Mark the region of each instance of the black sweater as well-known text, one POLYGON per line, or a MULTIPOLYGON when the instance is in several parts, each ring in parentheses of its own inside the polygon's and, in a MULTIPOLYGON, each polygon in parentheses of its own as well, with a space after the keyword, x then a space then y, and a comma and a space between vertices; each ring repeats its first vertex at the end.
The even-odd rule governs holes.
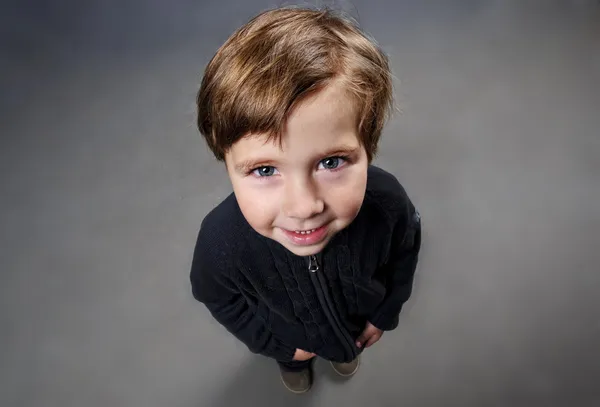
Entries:
POLYGON ((252 351, 283 361, 292 360, 296 348, 315 353, 328 360, 341 362, 353 360, 359 352, 354 343, 368 320, 381 330, 392 330, 397 326, 399 313, 410 295, 420 244, 420 217, 404 190, 394 176, 372 165, 368 171, 367 191, 358 215, 348 227, 336 235, 322 252, 310 258, 297 257, 277 242, 260 235, 252 229, 243 216, 233 193, 208 214, 202 223, 196 246, 190 275, 193 295, 199 301, 205 304, 213 316, 252 351))

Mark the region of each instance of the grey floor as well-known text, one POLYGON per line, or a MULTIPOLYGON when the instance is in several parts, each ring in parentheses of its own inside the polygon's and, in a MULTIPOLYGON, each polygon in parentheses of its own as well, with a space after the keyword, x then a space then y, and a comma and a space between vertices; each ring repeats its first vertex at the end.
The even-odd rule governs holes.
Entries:
POLYGON ((422 212, 425 228, 424 249, 414 296, 405 310, 399 328, 366 353, 361 371, 349 384, 334 379, 324 363, 319 363, 314 391, 304 396, 288 395, 280 384, 275 364, 252 354, 216 324, 190 294, 188 272, 195 235, 202 217, 231 191, 223 168, 212 159, 194 127, 194 97, 204 65, 233 29, 274 1, 172 1, 56 2, 2 1, 0 76, 0 188, 0 405, 5 406, 419 406, 599 406, 600 400, 600 5, 595 1, 338 1, 372 33, 390 55, 397 80, 397 97, 402 110, 387 127, 377 163, 400 177, 422 212))

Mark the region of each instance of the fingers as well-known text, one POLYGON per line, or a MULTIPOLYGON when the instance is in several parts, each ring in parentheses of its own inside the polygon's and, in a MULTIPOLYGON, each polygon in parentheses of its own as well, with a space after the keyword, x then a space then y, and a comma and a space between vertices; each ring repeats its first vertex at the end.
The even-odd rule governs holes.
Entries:
POLYGON ((317 355, 313 353, 306 352, 306 353, 303 359, 301 360, 305 361, 309 360, 315 357, 317 355))
POLYGON ((377 332, 372 331, 368 329, 365 329, 356 341, 356 346, 360 348, 367 345, 373 336, 376 336, 377 332))
POLYGON ((301 349, 297 349, 295 354, 293 358, 293 360, 298 361, 305 361, 313 358, 317 356, 316 355, 315 353, 308 352, 301 349))
POLYGON ((369 338, 365 344, 365 348, 368 348, 377 342, 381 337, 382 336, 378 334, 374 334, 369 338))
POLYGON ((303 361, 307 358, 308 352, 304 351, 301 349, 296 349, 296 351, 293 360, 299 361, 303 361))
POLYGON ((365 329, 357 339, 356 342, 356 346, 360 348, 367 342, 370 337, 368 334, 369 334, 365 329))
POLYGON ((356 341, 356 346, 360 348, 364 347, 367 348, 377 342, 381 337, 383 333, 382 331, 373 325, 368 321, 365 328, 356 341))

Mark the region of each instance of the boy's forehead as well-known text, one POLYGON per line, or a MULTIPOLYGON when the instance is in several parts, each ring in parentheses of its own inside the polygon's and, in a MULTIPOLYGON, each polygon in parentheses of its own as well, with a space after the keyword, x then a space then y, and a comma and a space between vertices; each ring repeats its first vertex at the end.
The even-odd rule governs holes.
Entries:
POLYGON ((277 137, 264 134, 257 134, 249 135, 240 139, 237 143, 238 147, 237 152, 245 154, 262 151, 266 152, 289 153, 305 151, 307 152, 318 151, 330 151, 333 149, 354 149, 360 145, 360 141, 356 133, 349 130, 340 132, 314 136, 310 134, 300 134, 296 136, 288 133, 284 133, 277 137))
MULTIPOLYGON (((301 139, 303 135, 325 136, 329 136, 333 133, 337 134, 357 129, 358 119, 357 110, 354 101, 341 86, 329 86, 319 92, 307 98, 300 103, 291 111, 285 123, 283 131, 283 137, 285 141, 286 137, 292 143, 297 139, 301 139)), ((319 137, 314 141, 319 141, 319 137)))
POLYGON ((341 80, 337 80, 327 86, 319 91, 303 99, 289 114, 286 123, 286 128, 296 125, 333 123, 337 124, 340 120, 355 120, 357 115, 357 105, 354 98, 341 80))

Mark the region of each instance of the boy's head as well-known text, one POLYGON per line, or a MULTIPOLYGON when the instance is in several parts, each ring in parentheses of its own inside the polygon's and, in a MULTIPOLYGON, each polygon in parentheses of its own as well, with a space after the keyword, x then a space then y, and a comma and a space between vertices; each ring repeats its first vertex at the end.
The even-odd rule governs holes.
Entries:
POLYGON ((383 126, 392 106, 392 84, 387 59, 380 49, 350 21, 325 10, 286 8, 264 12, 236 31, 218 51, 207 67, 198 96, 198 126, 217 159, 225 161, 238 203, 247 221, 258 233, 275 240, 297 255, 310 255, 321 251, 335 234, 350 224, 357 214, 364 198, 368 165, 375 154, 383 126))

